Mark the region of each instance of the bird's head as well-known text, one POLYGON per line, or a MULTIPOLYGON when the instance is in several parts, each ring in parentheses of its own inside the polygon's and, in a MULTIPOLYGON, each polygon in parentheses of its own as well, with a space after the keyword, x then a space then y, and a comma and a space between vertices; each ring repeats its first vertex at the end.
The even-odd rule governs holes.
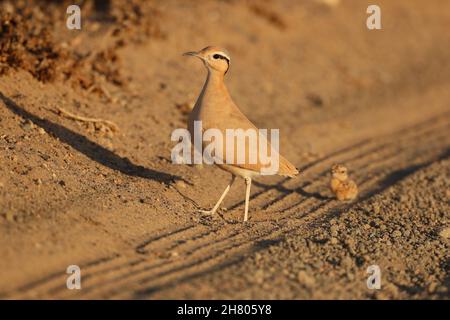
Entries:
POLYGON ((337 179, 341 181, 345 181, 347 178, 347 169, 344 165, 340 164, 334 164, 331 169, 331 173, 332 177, 337 179))
POLYGON ((221 48, 213 46, 209 46, 199 51, 187 52, 182 55, 189 56, 193 56, 198 58, 202 60, 206 67, 211 71, 216 71, 224 74, 228 71, 230 64, 230 56, 227 51, 221 48))

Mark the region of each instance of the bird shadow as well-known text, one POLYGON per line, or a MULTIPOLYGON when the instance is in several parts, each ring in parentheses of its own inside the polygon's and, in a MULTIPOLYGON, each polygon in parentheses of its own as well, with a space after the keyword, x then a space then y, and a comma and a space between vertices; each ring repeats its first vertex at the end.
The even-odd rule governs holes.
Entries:
POLYGON ((134 164, 128 158, 119 156, 113 152, 81 135, 61 125, 40 117, 29 112, 22 108, 11 99, 7 97, 0 91, 0 98, 8 109, 17 115, 32 122, 36 125, 43 128, 48 133, 56 137, 61 141, 69 145, 92 160, 113 170, 118 171, 129 176, 144 178, 166 183, 171 183, 177 180, 182 180, 189 183, 180 177, 134 164))

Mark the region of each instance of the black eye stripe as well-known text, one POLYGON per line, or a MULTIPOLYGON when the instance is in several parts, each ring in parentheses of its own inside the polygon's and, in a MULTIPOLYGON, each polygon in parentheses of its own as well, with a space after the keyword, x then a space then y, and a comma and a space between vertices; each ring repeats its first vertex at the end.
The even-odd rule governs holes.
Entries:
POLYGON ((226 57, 219 54, 214 54, 213 57, 215 59, 221 59, 226 60, 229 64, 229 59, 226 57))

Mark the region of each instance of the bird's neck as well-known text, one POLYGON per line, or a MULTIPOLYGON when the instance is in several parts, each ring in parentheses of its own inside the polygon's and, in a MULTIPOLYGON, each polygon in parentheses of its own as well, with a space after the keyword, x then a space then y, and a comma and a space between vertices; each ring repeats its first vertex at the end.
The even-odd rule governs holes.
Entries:
POLYGON ((210 88, 215 89, 224 89, 226 88, 224 82, 224 74, 217 71, 215 71, 208 69, 208 72, 206 80, 203 89, 203 91, 210 88))
POLYGON ((206 80, 196 104, 196 108, 202 108, 206 107, 203 102, 207 101, 212 102, 217 102, 215 103, 208 103, 209 107, 212 107, 219 103, 223 102, 223 99, 229 99, 229 94, 224 82, 224 74, 213 70, 208 70, 208 72, 206 80))

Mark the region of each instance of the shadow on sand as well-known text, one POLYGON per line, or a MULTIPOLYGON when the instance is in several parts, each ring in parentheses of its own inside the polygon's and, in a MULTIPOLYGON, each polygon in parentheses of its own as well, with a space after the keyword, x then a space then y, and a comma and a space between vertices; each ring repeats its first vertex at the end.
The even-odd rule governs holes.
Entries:
POLYGON ((14 113, 25 119, 32 121, 36 125, 42 127, 48 133, 58 138, 62 141, 88 157, 92 160, 109 168, 130 176, 139 177, 154 180, 159 182, 170 183, 176 180, 183 180, 181 177, 154 170, 138 165, 132 163, 128 158, 119 156, 113 152, 90 140, 86 137, 75 132, 59 124, 54 123, 46 119, 41 118, 25 110, 9 98, 5 96, 0 91, 0 100, 4 102, 5 106, 14 113))

